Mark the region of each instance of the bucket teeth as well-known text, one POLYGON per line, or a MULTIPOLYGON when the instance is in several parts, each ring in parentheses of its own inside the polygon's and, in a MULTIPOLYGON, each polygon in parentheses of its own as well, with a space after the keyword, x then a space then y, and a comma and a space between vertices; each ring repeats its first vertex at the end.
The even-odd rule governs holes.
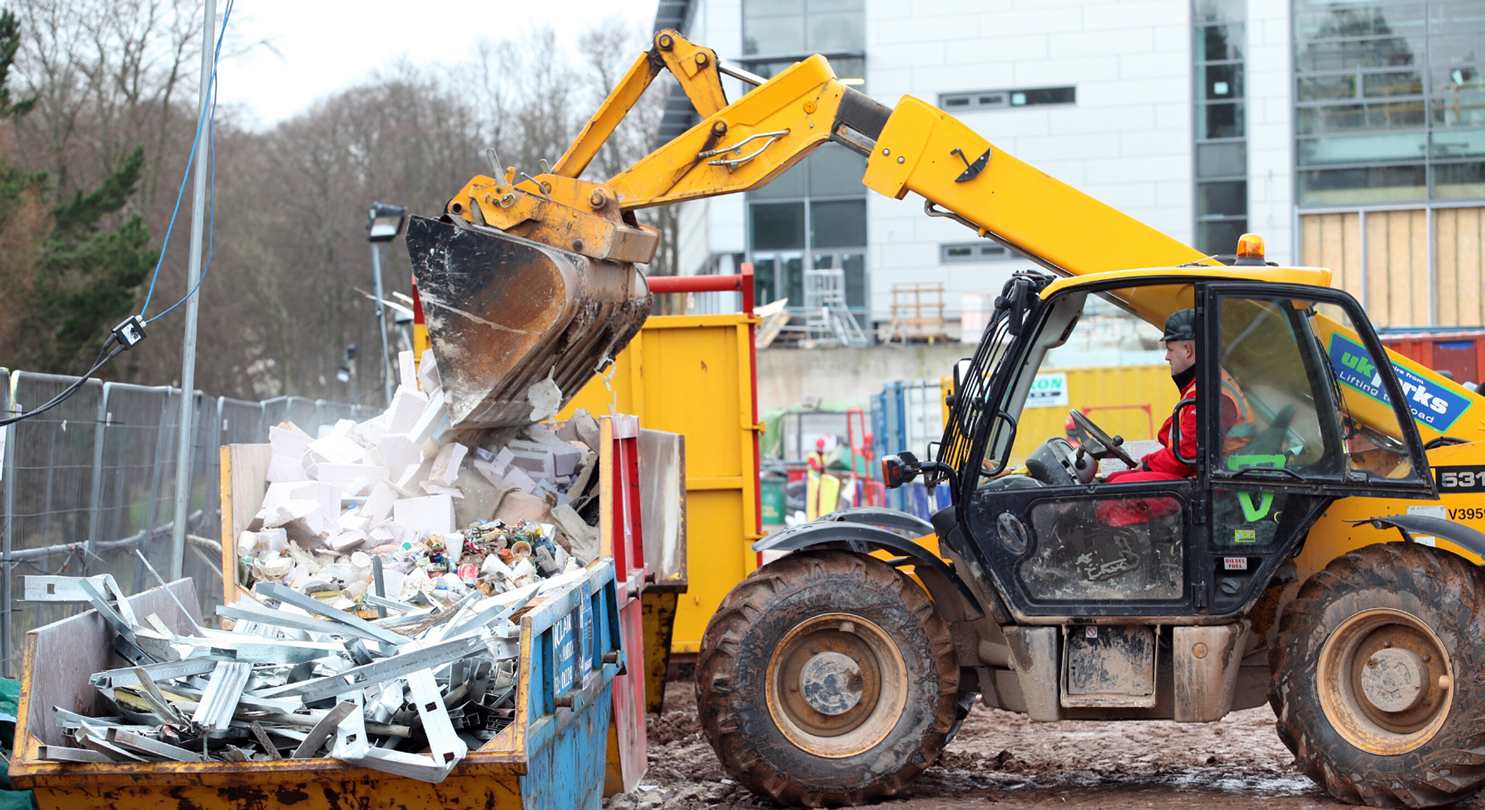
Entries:
POLYGON ((491 229, 412 217, 406 239, 431 342, 454 428, 484 428, 522 425, 531 421, 532 405, 526 394, 531 386, 552 376, 564 406, 587 382, 601 363, 622 351, 645 323, 652 300, 643 277, 632 264, 597 260, 491 229))

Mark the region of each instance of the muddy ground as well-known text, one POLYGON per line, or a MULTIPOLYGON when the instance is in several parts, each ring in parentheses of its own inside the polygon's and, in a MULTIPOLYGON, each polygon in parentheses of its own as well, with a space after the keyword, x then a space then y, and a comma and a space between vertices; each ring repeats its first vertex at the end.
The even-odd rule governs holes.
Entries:
MULTIPOLYGON (((1291 755, 1276 738, 1272 710, 1264 707, 1237 712, 1214 724, 1180 724, 1162 721, 1107 723, 1082 722, 1032 723, 1015 714, 976 706, 958 735, 935 765, 902 795, 875 804, 884 810, 1003 807, 1166 808, 1340 808, 1349 806, 1334 800, 1294 768, 1291 755)), ((606 801, 608 810, 689 810, 702 807, 773 808, 726 778, 696 719, 693 685, 688 681, 672 681, 667 687, 664 715, 649 717, 649 770, 638 791, 606 801)), ((1456 805, 1463 810, 1485 810, 1485 796, 1456 805)))

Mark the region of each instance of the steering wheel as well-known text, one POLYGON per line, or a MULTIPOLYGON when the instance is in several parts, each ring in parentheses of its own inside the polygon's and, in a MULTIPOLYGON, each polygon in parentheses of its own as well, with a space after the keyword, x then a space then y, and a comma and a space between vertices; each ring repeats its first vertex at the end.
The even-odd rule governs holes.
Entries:
POLYGON ((1131 469, 1139 468, 1138 462, 1122 448, 1122 439, 1117 442, 1079 410, 1074 409, 1069 412, 1076 425, 1090 438, 1103 447, 1105 452, 1101 453, 1088 452, 1096 458, 1100 458, 1106 455, 1112 455, 1131 469))

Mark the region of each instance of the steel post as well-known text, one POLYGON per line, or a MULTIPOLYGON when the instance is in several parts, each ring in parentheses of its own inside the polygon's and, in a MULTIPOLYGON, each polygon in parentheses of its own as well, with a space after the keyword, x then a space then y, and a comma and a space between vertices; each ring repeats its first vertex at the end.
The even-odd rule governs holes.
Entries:
POLYGON ((387 334, 386 311, 383 303, 384 297, 382 278, 382 264, 384 251, 378 243, 372 242, 371 246, 373 265, 376 314, 383 356, 384 386, 387 406, 389 407, 393 398, 395 369, 391 358, 387 334))
POLYGON ((194 179, 191 241, 181 382, 182 400, 176 471, 175 517, 173 526, 170 576, 173 581, 182 577, 191 485, 194 378, 199 307, 199 292, 196 288, 202 274, 202 252, 208 176, 212 157, 210 124, 201 122, 207 117, 211 98, 214 63, 215 0, 205 0, 204 9, 201 70, 198 103, 198 139, 204 139, 205 143, 198 143, 194 179))

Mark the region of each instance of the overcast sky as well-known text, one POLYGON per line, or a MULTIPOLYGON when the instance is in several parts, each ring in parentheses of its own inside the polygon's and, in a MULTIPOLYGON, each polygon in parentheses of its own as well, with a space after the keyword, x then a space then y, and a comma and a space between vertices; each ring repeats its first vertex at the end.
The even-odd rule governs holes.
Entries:
MULTIPOLYGON (((456 62, 467 57, 481 37, 495 40, 515 38, 537 26, 551 25, 567 44, 594 24, 616 16, 631 26, 652 26, 656 8, 656 0, 499 0, 495 3, 459 5, 441 2, 408 2, 398 0, 238 0, 229 23, 239 42, 270 41, 272 48, 260 46, 247 53, 224 59, 218 70, 219 102, 242 107, 246 125, 263 130, 307 108, 316 100, 359 82, 378 68, 403 57, 418 65, 456 62)), ((226 2, 217 0, 218 15, 226 2)))

